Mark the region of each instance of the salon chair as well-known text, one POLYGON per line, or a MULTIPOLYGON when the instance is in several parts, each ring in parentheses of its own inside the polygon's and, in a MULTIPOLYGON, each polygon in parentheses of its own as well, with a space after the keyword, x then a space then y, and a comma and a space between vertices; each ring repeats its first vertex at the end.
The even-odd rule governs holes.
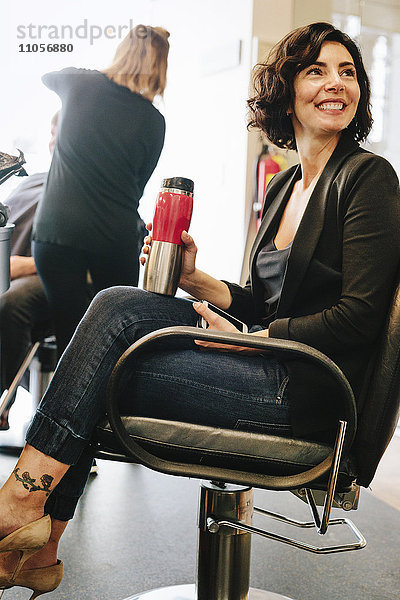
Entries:
POLYGON ((107 391, 107 407, 109 420, 98 425, 94 445, 97 458, 137 462, 162 473, 202 479, 200 494, 197 571, 196 584, 180 585, 135 594, 124 600, 279 600, 285 597, 275 593, 249 588, 251 534, 259 535, 310 552, 320 554, 353 551, 363 548, 367 542, 348 517, 331 518, 332 506, 347 511, 357 509, 360 486, 367 487, 394 432, 399 418, 400 390, 400 285, 397 285, 385 327, 366 376, 363 394, 356 403, 351 389, 341 370, 328 358, 313 348, 291 341, 201 330, 189 327, 175 327, 159 330, 144 337, 129 348, 118 361, 110 378, 107 391), (333 444, 176 422, 119 414, 118 400, 137 356, 148 350, 157 351, 157 344, 171 338, 202 339, 252 347, 276 353, 282 358, 297 357, 316 364, 333 378, 343 410, 337 426, 337 438, 333 444), (251 526, 252 510, 298 528, 315 528, 322 537, 331 526, 347 528, 355 539, 349 543, 330 545, 324 542, 316 546, 303 541, 251 526), (289 490, 310 506, 312 521, 302 522, 253 506, 252 487, 280 491, 289 490))

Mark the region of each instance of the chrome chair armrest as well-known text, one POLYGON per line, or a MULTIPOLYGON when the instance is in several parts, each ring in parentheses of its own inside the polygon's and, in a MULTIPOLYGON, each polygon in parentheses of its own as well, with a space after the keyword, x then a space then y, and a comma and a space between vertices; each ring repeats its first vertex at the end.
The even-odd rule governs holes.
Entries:
POLYGON ((196 340, 196 339, 227 344, 245 346, 263 351, 277 352, 284 357, 306 359, 318 365, 332 376, 345 407, 345 419, 347 427, 342 456, 349 450, 354 438, 357 424, 356 407, 353 393, 347 380, 340 369, 333 361, 317 350, 299 342, 270 338, 263 338, 247 334, 212 331, 189 327, 171 327, 154 331, 140 339, 127 349, 117 362, 109 379, 107 390, 107 410, 111 426, 116 437, 127 453, 148 467, 161 472, 204 479, 211 479, 270 489, 292 489, 304 486, 327 474, 331 468, 336 449, 324 460, 310 469, 294 475, 268 475, 224 468, 177 462, 163 459, 148 452, 129 436, 123 424, 118 407, 120 385, 122 376, 131 363, 141 352, 146 351, 161 341, 176 338, 196 340))

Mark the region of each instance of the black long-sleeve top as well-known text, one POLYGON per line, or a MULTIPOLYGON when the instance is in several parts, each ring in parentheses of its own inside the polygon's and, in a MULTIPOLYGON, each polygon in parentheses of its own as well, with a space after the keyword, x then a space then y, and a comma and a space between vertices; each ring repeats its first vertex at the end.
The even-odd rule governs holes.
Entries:
POLYGON ((82 69, 67 68, 60 71, 46 74, 43 78, 44 84, 59 95, 62 101, 62 106, 53 158, 44 195, 37 212, 34 227, 34 239, 43 242, 50 242, 103 254, 119 250, 137 252, 137 208, 145 186, 157 163, 164 143, 165 119, 149 100, 112 81, 99 71, 82 69))

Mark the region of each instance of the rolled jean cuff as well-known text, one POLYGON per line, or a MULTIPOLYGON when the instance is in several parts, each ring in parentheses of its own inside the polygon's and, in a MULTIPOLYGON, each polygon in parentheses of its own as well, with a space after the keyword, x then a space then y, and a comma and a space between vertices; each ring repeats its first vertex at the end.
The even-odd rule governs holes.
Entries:
POLYGON ((41 452, 66 465, 73 465, 77 463, 82 453, 88 444, 88 440, 78 437, 65 427, 58 423, 48 416, 41 412, 39 407, 26 435, 26 442, 41 452))

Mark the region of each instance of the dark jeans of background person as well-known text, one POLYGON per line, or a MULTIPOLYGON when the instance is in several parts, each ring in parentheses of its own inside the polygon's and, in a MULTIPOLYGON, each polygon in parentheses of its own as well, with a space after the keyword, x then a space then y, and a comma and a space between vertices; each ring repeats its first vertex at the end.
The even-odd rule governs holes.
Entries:
MULTIPOLYGON (((58 366, 27 433, 26 441, 40 451, 65 464, 73 465, 49 497, 44 510, 53 517, 64 521, 72 518, 78 500, 83 490, 92 461, 89 446, 95 425, 105 414, 105 391, 108 379, 118 359, 128 347, 138 339, 156 329, 178 325, 195 326, 198 317, 189 300, 167 297, 128 287, 116 287, 97 294, 78 327, 58 366)), ((224 353, 197 347, 191 341, 165 343, 161 351, 148 353, 134 363, 133 376, 122 396, 124 413, 255 431, 291 433, 287 388, 288 378, 285 366, 271 355, 246 356, 235 353, 224 353)))
POLYGON ((50 310, 39 275, 31 275, 12 280, 9 289, 1 296, 0 305, 1 366, 1 382, 2 390, 9 388, 32 342, 32 330, 34 329, 44 335, 50 334, 52 329, 49 316, 50 310))
POLYGON ((99 291, 117 285, 125 285, 136 286, 138 282, 139 268, 138 252, 117 253, 107 256, 97 254, 56 244, 33 241, 33 252, 37 269, 43 284, 53 318, 57 343, 58 357, 61 356, 86 310, 93 295, 99 291), (90 271, 92 294, 88 293, 88 284, 87 275, 90 271))

